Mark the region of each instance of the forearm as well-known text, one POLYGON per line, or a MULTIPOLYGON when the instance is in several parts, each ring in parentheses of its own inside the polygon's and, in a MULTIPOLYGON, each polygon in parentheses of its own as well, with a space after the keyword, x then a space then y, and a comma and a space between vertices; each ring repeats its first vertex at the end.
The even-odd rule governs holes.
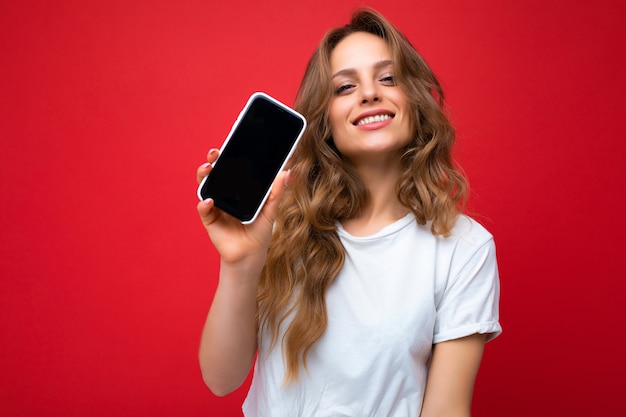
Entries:
POLYGON ((204 381, 215 395, 225 395, 236 389, 242 384, 249 372, 255 357, 257 342, 257 306, 256 299, 258 284, 262 263, 257 262, 247 266, 221 264, 219 282, 201 337, 199 356, 200 365, 204 381))
POLYGON ((485 335, 476 334, 466 337, 437 344, 434 349, 428 376, 423 406, 420 417, 469 417, 470 413, 474 384, 483 353, 485 339, 485 335))

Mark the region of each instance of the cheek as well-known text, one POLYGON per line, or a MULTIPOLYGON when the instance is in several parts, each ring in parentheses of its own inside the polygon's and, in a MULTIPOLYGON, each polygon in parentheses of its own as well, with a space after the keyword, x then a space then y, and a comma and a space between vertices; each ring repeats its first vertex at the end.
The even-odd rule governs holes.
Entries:
POLYGON ((348 117, 349 113, 344 106, 342 106, 340 102, 336 101, 330 104, 329 113, 329 119, 331 126, 331 131, 334 133, 340 131, 344 128, 346 123, 348 123, 348 117))
POLYGON ((405 97, 401 97, 398 101, 398 106, 401 108, 403 116, 403 132, 412 138, 415 128, 413 124, 412 117, 412 111, 409 104, 407 99, 405 97))
POLYGON ((341 107, 339 103, 335 100, 333 100, 329 105, 329 116, 331 121, 334 122, 339 116, 340 111, 341 107))

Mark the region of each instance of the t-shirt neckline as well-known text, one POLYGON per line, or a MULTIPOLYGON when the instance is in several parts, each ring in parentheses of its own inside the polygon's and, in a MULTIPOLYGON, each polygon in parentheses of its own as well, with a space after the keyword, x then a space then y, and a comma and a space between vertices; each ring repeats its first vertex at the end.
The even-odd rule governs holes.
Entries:
POLYGON ((415 216, 411 212, 392 223, 382 228, 378 231, 370 235, 364 236, 354 236, 347 232, 339 222, 337 224, 337 228, 338 234, 342 237, 355 241, 364 241, 377 239, 385 237, 393 234, 397 232, 415 221, 415 216))

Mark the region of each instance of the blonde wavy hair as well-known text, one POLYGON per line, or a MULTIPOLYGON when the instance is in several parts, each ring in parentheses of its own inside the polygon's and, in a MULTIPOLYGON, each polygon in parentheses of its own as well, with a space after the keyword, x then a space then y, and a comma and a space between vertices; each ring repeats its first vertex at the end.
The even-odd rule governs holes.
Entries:
POLYGON ((329 119, 329 104, 333 94, 330 69, 330 57, 334 47, 343 39, 354 32, 369 32, 384 39, 391 51, 397 85, 407 94, 415 137, 404 150, 401 160, 403 171, 396 185, 398 200, 412 212, 420 225, 430 222, 432 234, 448 235, 464 205, 467 191, 466 181, 452 161, 454 130, 445 114, 443 92, 439 82, 425 61, 400 31, 373 9, 360 9, 354 13, 349 24, 329 31, 310 59, 296 99, 296 108, 308 119, 308 127, 290 163, 291 180, 280 208, 265 266, 261 277, 258 298, 260 328, 270 332, 272 348, 282 342, 286 372, 285 381, 289 383, 298 379, 301 366, 306 367, 308 353, 325 331, 327 324, 325 293, 343 266, 345 257, 344 249, 336 231, 337 223, 359 215, 368 202, 368 192, 356 173, 334 146, 329 119))

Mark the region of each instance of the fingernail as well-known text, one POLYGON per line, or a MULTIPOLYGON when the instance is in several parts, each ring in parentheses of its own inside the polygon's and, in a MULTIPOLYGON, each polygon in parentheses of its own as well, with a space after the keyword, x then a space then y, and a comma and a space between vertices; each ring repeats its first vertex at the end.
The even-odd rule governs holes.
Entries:
POLYGON ((284 178, 284 183, 285 187, 290 181, 291 177, 291 172, 292 171, 288 170, 284 178))
POLYGON ((206 198, 208 199, 203 200, 203 204, 205 205, 209 205, 210 204, 212 200, 211 198, 206 198))
POLYGON ((202 163, 201 168, 206 168, 212 165, 210 164, 212 163, 207 162, 203 164, 202 163))

